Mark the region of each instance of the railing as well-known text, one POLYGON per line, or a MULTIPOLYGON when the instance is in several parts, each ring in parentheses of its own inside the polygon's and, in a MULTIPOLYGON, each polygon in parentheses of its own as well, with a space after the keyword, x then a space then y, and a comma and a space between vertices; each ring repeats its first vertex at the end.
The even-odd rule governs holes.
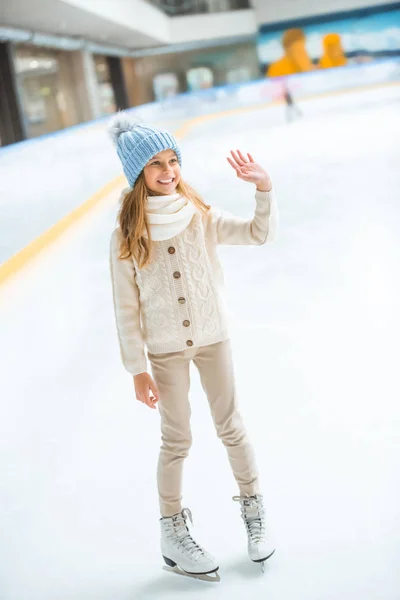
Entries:
POLYGON ((172 17, 175 16, 192 15, 196 14, 215 13, 253 8, 250 0, 147 0, 148 2, 172 17))

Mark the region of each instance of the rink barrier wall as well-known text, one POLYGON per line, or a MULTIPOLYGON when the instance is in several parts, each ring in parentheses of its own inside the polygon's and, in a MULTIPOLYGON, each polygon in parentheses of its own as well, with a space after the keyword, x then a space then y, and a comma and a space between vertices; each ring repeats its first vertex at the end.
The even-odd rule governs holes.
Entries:
MULTIPOLYGON (((195 115, 183 121, 174 132, 178 139, 182 139, 196 126, 211 120, 265 108, 283 103, 280 97, 281 81, 279 79, 257 81, 245 84, 205 90, 196 94, 184 94, 161 103, 151 103, 128 111, 143 120, 162 121, 181 118, 184 113, 190 114, 197 111, 195 115), (226 108, 222 111, 214 110, 222 105, 226 108), (236 105, 231 102, 234 96, 236 105)), ((342 69, 333 69, 328 72, 319 71, 290 78, 289 85, 296 99, 303 101, 371 89, 397 85, 400 83, 400 60, 379 61, 380 70, 377 63, 342 69)), ((75 223, 95 209, 101 203, 124 186, 126 182, 123 174, 118 174, 82 203, 63 216, 42 233, 0 265, 0 285, 19 272, 25 265, 56 240, 75 223)), ((28 140, 0 150, 0 166, 2 156, 11 152, 20 160, 18 149, 32 150, 32 159, 37 151, 37 146, 68 135, 79 135, 100 129, 103 135, 109 116, 88 124, 84 124, 36 139, 28 140)), ((120 171, 119 164, 116 160, 116 170, 120 171)), ((78 155, 77 160, 83 160, 78 155)))
MULTIPOLYGON (((226 109, 226 103, 235 109, 238 105, 248 106, 250 102, 256 104, 262 102, 270 102, 278 99, 281 92, 282 81, 286 81, 298 100, 307 98, 312 94, 320 94, 331 91, 341 91, 361 86, 363 88, 371 85, 393 81, 400 81, 400 58, 380 59, 370 63, 360 64, 326 70, 320 70, 283 77, 258 79, 250 82, 224 85, 193 92, 184 92, 178 95, 159 102, 153 102, 130 108, 126 112, 133 114, 140 120, 164 121, 174 119, 187 119, 206 112, 215 112, 216 104, 224 104, 221 108, 226 109)), ((34 145, 53 138, 81 130, 89 130, 107 123, 111 115, 91 121, 75 125, 65 129, 48 133, 36 138, 26 140, 0 148, 0 159, 3 154, 17 150, 27 145, 34 145)))

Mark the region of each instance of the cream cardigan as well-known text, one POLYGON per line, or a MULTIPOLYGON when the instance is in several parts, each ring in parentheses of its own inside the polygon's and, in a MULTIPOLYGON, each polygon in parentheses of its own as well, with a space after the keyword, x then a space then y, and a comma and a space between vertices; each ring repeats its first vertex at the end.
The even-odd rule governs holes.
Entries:
POLYGON ((110 253, 110 265, 116 323, 122 360, 127 371, 134 375, 147 371, 146 346, 151 355, 181 351, 193 346, 203 346, 223 341, 229 337, 225 312, 220 292, 222 285, 222 271, 217 255, 217 244, 238 245, 260 245, 275 239, 278 222, 278 214, 273 192, 259 192, 255 193, 256 205, 254 219, 247 220, 213 209, 204 215, 196 213, 184 231, 169 240, 155 242, 152 263, 140 270, 132 259, 119 260, 120 229, 116 229, 112 234, 110 253))

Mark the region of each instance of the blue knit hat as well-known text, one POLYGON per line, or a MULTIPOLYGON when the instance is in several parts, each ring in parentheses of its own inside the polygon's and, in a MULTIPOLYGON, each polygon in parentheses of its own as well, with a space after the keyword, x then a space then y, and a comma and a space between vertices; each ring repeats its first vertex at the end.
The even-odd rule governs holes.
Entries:
POLYGON ((159 152, 170 149, 176 153, 180 166, 182 162, 181 152, 176 140, 173 135, 166 131, 159 130, 137 122, 130 119, 126 113, 120 112, 111 121, 109 125, 109 131, 117 150, 118 155, 122 163, 123 169, 129 184, 133 188, 138 177, 149 160, 159 152))

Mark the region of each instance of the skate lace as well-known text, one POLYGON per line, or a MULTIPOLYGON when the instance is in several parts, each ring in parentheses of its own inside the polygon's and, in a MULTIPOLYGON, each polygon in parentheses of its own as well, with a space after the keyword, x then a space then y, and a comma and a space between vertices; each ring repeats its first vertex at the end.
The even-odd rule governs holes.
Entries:
POLYGON ((201 556, 204 555, 204 551, 202 547, 195 542, 191 536, 187 524, 188 517, 193 526, 193 518, 190 509, 187 508, 182 510, 182 512, 175 516, 173 516, 169 526, 167 535, 173 544, 183 549, 188 555, 196 560, 201 556))
POLYGON ((233 500, 241 503, 241 514, 247 530, 250 539, 252 543, 259 543, 265 541, 266 532, 265 523, 265 511, 261 497, 250 497, 247 493, 246 496, 234 496, 233 500))

